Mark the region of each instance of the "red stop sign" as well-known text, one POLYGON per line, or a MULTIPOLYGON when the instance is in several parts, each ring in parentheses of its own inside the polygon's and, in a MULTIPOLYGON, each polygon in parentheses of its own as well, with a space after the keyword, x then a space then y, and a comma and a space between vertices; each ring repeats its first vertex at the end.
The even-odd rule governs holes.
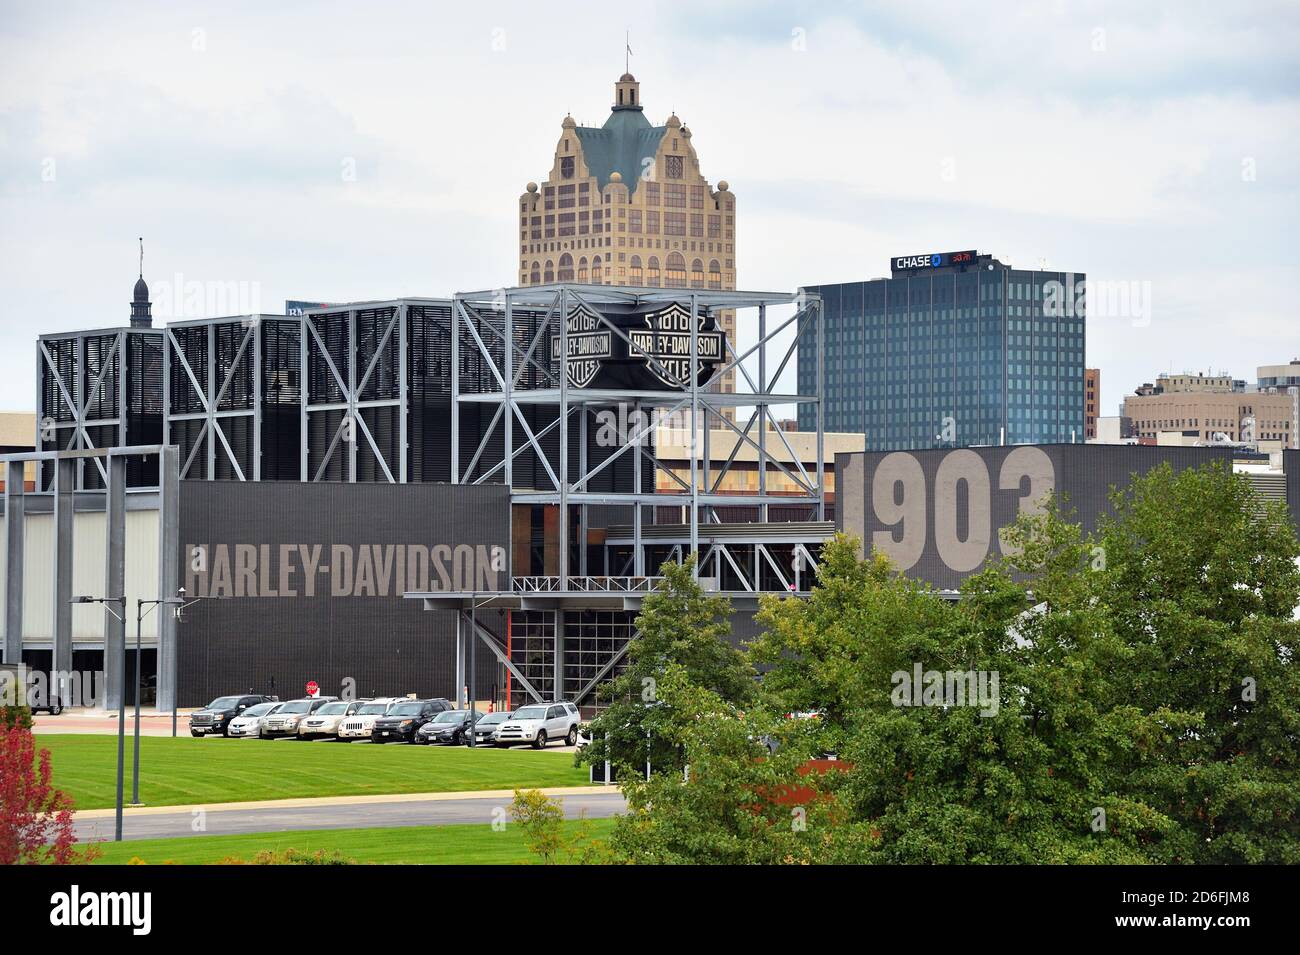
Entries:
POLYGON ((306 692, 308 696, 313 697, 318 695, 320 689, 318 683, 313 680, 306 683, 306 692))

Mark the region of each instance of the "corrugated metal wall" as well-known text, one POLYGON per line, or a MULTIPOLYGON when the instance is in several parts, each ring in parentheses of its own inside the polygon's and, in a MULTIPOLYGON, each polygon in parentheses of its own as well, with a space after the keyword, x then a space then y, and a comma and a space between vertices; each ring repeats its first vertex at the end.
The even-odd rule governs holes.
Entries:
MULTIPOLYGON (((23 573, 23 610, 24 644, 47 647, 51 642, 53 586, 53 514, 29 514, 24 519, 25 539, 23 573)), ((133 510, 126 513, 125 574, 130 639, 134 639, 134 616, 136 599, 157 599, 158 563, 158 519, 155 510, 133 510)), ((103 596, 105 577, 106 518, 103 512, 85 512, 74 515, 73 566, 73 595, 103 596)), ((75 605, 72 614, 74 644, 93 643, 102 646, 104 611, 101 606, 75 605)), ((156 613, 146 618, 142 630, 144 642, 151 643, 156 639, 156 613)), ((0 585, 0 634, 4 629, 5 589, 0 585)), ((0 545, 0 582, 4 579, 5 548, 0 545)), ((4 540, 5 517, 0 516, 0 541, 4 540)))

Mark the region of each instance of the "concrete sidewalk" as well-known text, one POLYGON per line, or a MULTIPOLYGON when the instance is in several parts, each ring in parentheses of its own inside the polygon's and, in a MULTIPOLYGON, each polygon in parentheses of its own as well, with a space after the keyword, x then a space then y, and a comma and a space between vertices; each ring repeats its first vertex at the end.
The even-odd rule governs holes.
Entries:
MULTIPOLYGON (((128 805, 124 807, 124 817, 182 813, 228 811, 249 811, 267 809, 293 809, 338 806, 362 806, 372 804, 474 799, 513 800, 514 789, 502 789, 394 794, 350 795, 236 802, 132 807, 128 805)), ((561 787, 544 788, 539 791, 545 795, 554 797, 619 793, 618 786, 591 786, 561 787)), ((75 811, 73 820, 85 820, 115 817, 115 808, 75 811)))
MULTIPOLYGON (((126 811, 123 822, 123 840, 286 832, 300 830, 372 828, 489 824, 504 817, 514 794, 511 790, 454 793, 410 794, 395 796, 361 796, 193 806, 149 807, 126 811)), ((574 787, 542 790, 560 802, 565 818, 606 818, 626 812, 626 800, 615 787, 574 787)), ((76 813, 74 832, 83 843, 112 839, 114 834, 113 809, 76 813)))
MULTIPOLYGON (((117 711, 107 711, 96 709, 68 709, 58 716, 42 713, 33 714, 33 732, 37 734, 65 734, 116 735, 118 730, 117 711)), ((151 708, 141 708, 141 736, 171 736, 172 716, 169 710, 161 713, 151 708)), ((177 735, 189 736, 189 711, 183 710, 178 713, 177 724, 177 735)), ((134 710, 129 706, 126 713, 125 733, 132 736, 134 729, 134 710)))

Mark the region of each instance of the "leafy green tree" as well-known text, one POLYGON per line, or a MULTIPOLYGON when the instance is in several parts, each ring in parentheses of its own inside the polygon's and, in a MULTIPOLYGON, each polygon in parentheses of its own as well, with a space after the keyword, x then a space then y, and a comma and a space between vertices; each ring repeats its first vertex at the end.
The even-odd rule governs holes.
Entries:
POLYGON ((694 558, 680 564, 669 561, 662 566, 663 586, 644 599, 623 673, 598 689, 599 698, 608 704, 591 724, 592 743, 579 754, 580 763, 597 764, 609 759, 622 778, 643 772, 648 759, 653 770, 680 771, 684 758, 671 727, 677 721, 694 715, 674 712, 662 698, 658 687, 669 666, 680 667, 690 682, 717 695, 728 704, 748 705, 758 697, 756 678, 743 653, 728 642, 730 604, 726 598, 705 593, 693 575, 694 558))
POLYGON ((1177 829, 1151 849, 1159 861, 1209 863, 1300 862, 1300 626, 1292 616, 1300 602, 1300 546, 1283 504, 1259 501, 1246 477, 1218 464, 1174 473, 1167 464, 1152 470, 1113 499, 1115 515, 1101 525, 1095 541, 1097 565, 1083 599, 1103 609, 1128 656, 1108 677, 1114 708, 1132 707, 1146 714, 1169 713, 1167 727, 1129 747, 1112 767, 1111 786, 1133 793, 1176 821, 1177 829))
POLYGON ((762 708, 741 711, 717 694, 694 683, 683 666, 671 663, 660 673, 659 688, 665 711, 686 716, 663 723, 664 738, 685 757, 681 772, 628 777, 622 784, 629 811, 618 818, 608 843, 615 861, 644 864, 811 864, 830 850, 837 804, 831 798, 791 799, 808 779, 799 773, 817 749, 816 739, 805 721, 783 719, 762 708))
MULTIPOLYGON (((807 600, 765 599, 760 617, 767 630, 750 648, 755 663, 768 667, 764 686, 788 707, 819 710, 821 744, 839 753, 852 770, 818 780, 846 809, 824 861, 908 863, 1140 861, 1136 831, 1103 841, 1092 828, 1093 812, 1107 803, 1085 783, 1124 729, 1080 720, 1067 733, 1033 717, 1034 701, 1044 697, 1087 713, 1087 700, 1070 698, 1080 689, 1071 675, 1087 668, 1087 658, 1097 651, 1080 620, 1067 629, 1078 639, 1063 653, 1037 653, 1024 636, 1036 624, 1025 591, 1002 569, 993 569, 970 580, 958 604, 895 572, 882 556, 859 561, 855 539, 840 537, 825 545, 816 588, 807 600), (986 676, 988 696, 969 705, 899 705, 898 687, 918 673, 986 676)), ((1122 816, 1131 808, 1112 803, 1108 813, 1122 816)), ((1146 826, 1163 824, 1134 808, 1146 826)))

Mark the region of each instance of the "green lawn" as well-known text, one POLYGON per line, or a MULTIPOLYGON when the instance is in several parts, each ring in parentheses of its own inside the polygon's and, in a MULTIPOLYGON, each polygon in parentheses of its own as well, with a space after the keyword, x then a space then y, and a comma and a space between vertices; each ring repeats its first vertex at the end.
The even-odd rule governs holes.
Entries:
MULTIPOLYGON (((459 825, 362 829, 312 830, 225 836, 201 836, 97 844, 104 853, 95 864, 127 864, 134 858, 150 864, 210 864, 232 857, 249 861, 258 851, 293 849, 309 852, 337 850, 359 863, 412 864, 515 864, 536 861, 524 846, 520 828, 509 823, 503 831, 494 831, 490 825, 459 825)), ((597 819, 586 822, 592 838, 604 838, 615 823, 613 819, 597 819)), ((571 834, 579 822, 571 820, 565 823, 571 834)))
MULTIPOLYGON (((353 743, 141 737, 141 801, 151 806, 349 795, 575 786, 588 783, 586 770, 574 768, 572 754, 480 748, 353 743)), ((115 803, 116 737, 105 735, 37 735, 37 746, 50 750, 54 784, 71 796, 78 810, 112 807, 115 803)), ((127 738, 125 784, 128 801, 131 787, 132 748, 127 738)))

